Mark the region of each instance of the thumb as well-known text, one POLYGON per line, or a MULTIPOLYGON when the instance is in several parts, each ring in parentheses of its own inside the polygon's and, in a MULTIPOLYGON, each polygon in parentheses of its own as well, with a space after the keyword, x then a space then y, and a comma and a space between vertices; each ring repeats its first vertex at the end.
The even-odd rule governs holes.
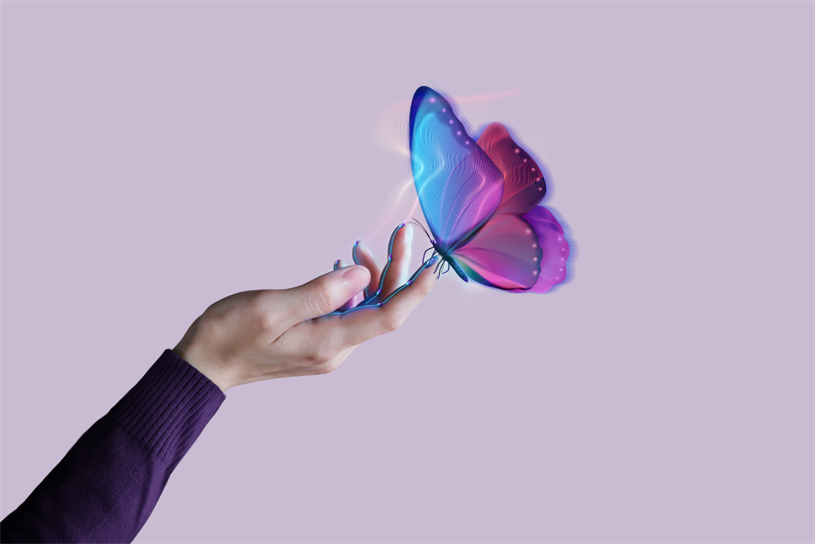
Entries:
POLYGON ((367 268, 363 266, 355 265, 333 271, 318 277, 300 286, 286 290, 287 306, 288 311, 285 319, 290 322, 290 326, 300 322, 327 314, 336 310, 355 295, 362 291, 370 283, 370 274, 367 268))

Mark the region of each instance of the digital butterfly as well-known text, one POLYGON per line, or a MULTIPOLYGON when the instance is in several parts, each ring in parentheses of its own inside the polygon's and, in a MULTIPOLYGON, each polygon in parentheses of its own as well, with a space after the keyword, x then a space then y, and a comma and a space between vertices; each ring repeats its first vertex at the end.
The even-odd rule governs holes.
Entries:
POLYGON ((539 205, 547 191, 543 172, 529 154, 513 141, 504 125, 496 122, 488 125, 476 142, 471 138, 445 98, 428 87, 420 87, 414 94, 410 110, 409 141, 412 172, 419 201, 429 228, 432 254, 441 258, 436 267, 440 275, 452 268, 465 282, 471 279, 484 285, 512 292, 546 292, 566 278, 566 266, 570 251, 562 226, 548 209, 539 205))
MULTIPOLYGON (((432 246, 425 253, 422 265, 406 283, 387 296, 381 293, 390 265, 390 257, 383 270, 378 290, 372 294, 365 290, 363 300, 332 313, 340 313, 383 305, 397 293, 411 284, 423 270, 435 264, 439 275, 452 269, 466 282, 470 279, 488 286, 512 292, 547 292, 555 285, 565 280, 570 248, 561 225, 549 210, 539 205, 546 193, 544 174, 531 156, 513 141, 502 123, 490 123, 476 142, 469 136, 447 100, 428 87, 420 87, 414 94, 410 110, 409 127, 409 144, 412 170, 418 198, 430 231, 428 235, 432 246)), ((388 253, 392 255, 395 236, 406 223, 401 223, 391 236, 388 253)), ((358 265, 355 244, 352 255, 358 265)))

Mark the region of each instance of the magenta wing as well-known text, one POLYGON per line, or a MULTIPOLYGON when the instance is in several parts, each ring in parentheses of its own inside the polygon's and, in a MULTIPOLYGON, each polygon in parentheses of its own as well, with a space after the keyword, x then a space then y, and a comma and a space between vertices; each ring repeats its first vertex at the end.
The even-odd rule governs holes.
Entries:
POLYGON ((533 210, 542 200, 546 192, 546 185, 543 173, 539 166, 530 155, 513 140, 503 124, 495 122, 487 126, 477 141, 478 146, 482 148, 501 173, 504 181, 502 200, 494 215, 512 214, 521 216, 533 210))
POLYGON ((471 240, 453 252, 452 256, 461 267, 468 277, 479 283, 505 290, 529 290, 535 285, 540 271, 540 261, 542 254, 537 235, 530 223, 520 216, 509 214, 495 215, 471 240))
POLYGON ((517 292, 533 292, 544 293, 550 290, 552 286, 565 280, 567 263, 570 249, 562 227, 551 212, 542 206, 538 206, 522 217, 510 214, 496 215, 466 244, 453 252, 452 256, 470 278, 479 283, 495 288, 517 292))
POLYGON ((512 139, 504 125, 492 122, 483 132, 477 143, 501 172, 504 180, 502 200, 490 221, 470 239, 453 253, 453 257, 470 278, 485 285, 515 292, 546 292, 564 279, 569 250, 562 228, 548 209, 538 205, 545 195, 546 187, 543 172, 533 158, 512 139))

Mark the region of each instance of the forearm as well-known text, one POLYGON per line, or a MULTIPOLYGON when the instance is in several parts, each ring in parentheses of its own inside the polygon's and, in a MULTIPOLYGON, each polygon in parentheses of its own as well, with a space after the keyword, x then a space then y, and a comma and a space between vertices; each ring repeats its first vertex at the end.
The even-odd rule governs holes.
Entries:
POLYGON ((223 392, 201 373, 168 349, 136 385, 109 412, 86 431, 61 461, 23 503, 0 524, 0 538, 5 542, 129 542, 134 539, 152 512, 172 472, 225 399, 223 392))

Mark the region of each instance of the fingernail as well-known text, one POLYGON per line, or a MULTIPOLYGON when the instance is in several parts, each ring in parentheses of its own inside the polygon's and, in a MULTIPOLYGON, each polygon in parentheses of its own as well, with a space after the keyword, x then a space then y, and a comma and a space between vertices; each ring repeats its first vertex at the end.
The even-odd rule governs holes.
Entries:
POLYGON ((354 247, 357 247, 359 245, 360 241, 359 240, 354 243, 354 247))
POLYGON ((363 289, 366 286, 370 279, 368 271, 362 266, 353 266, 342 269, 341 276, 346 279, 353 290, 363 289))
POLYGON ((433 256, 428 262, 428 266, 432 265, 436 263, 438 259, 438 256, 433 256))
POLYGON ((413 241, 413 237, 414 229, 412 224, 408 224, 406 228, 406 241, 408 245, 412 244, 413 241))

